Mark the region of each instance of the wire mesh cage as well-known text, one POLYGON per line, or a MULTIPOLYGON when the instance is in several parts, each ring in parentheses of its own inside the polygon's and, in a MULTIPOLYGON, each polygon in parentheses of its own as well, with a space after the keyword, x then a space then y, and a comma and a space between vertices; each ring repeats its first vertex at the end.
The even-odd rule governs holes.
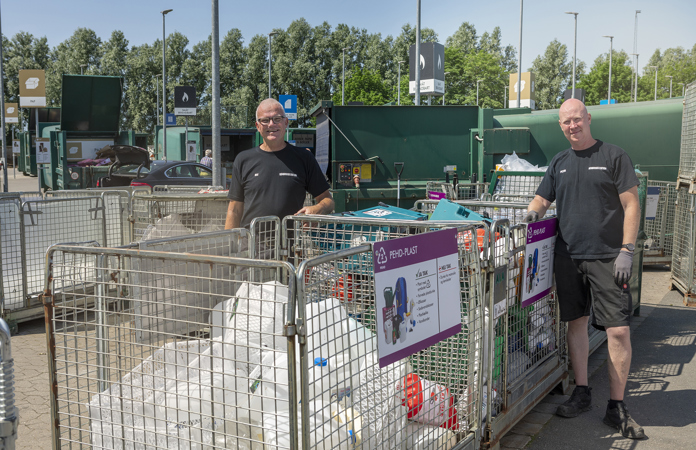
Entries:
MULTIPOLYGON (((414 315, 399 326, 399 334, 377 327, 375 290, 372 264, 371 241, 346 241, 344 250, 328 251, 321 256, 303 261, 298 269, 298 311, 306 311, 302 319, 306 322, 306 346, 301 346, 303 383, 303 402, 302 417, 314 417, 312 421, 302 422, 305 429, 302 435, 312 439, 304 444, 314 448, 342 448, 341 443, 346 441, 361 448, 451 448, 458 444, 478 447, 476 439, 480 432, 480 378, 482 367, 481 359, 483 343, 482 273, 475 224, 457 228, 459 253, 462 332, 381 369, 378 365, 377 341, 398 339, 402 343, 411 329, 418 326, 412 303, 408 308, 414 315), (338 427, 333 435, 328 432, 331 417, 340 417, 346 428, 338 427), (424 401, 431 392, 435 396, 432 402, 424 401), (421 389, 425 392, 419 396, 416 391, 421 389)), ((382 237, 395 238, 394 233, 382 237)))
POLYGON ((543 171, 535 172, 522 172, 496 171, 490 185, 489 192, 492 196, 498 194, 498 200, 507 196, 511 196, 514 202, 520 195, 533 197, 545 174, 543 171))
POLYGON ((677 197, 675 211, 675 218, 674 229, 679 231, 674 235, 671 271, 671 281, 673 286, 677 288, 685 295, 693 295, 696 291, 696 275, 695 271, 696 243, 696 217, 693 215, 696 207, 696 194, 689 193, 689 186, 679 186, 677 189, 677 197))
POLYGON ((47 191, 45 195, 46 199, 55 198, 78 198, 99 196, 102 198, 105 208, 105 217, 107 229, 106 241, 103 245, 112 247, 126 245, 131 241, 130 236, 130 225, 128 220, 130 212, 131 193, 127 190, 101 190, 84 189, 82 190, 67 190, 47 191))
POLYGON ((647 237, 644 246, 645 250, 644 257, 644 264, 650 263, 652 258, 660 262, 671 262, 671 258, 673 249, 675 214, 675 209, 677 198, 676 183, 663 181, 648 180, 648 198, 656 196, 657 198, 654 214, 650 214, 651 211, 646 211, 645 230, 647 237))
POLYGON ((438 199, 445 198, 449 200, 453 200, 457 198, 457 193, 453 184, 448 182, 434 181, 428 181, 426 184, 426 198, 431 199, 438 199))
POLYGON ((0 271, 2 283, 3 308, 9 310, 17 309, 25 306, 26 280, 24 269, 26 265, 26 253, 24 249, 24 236, 20 197, 2 196, 0 200, 0 271))
POLYGON ((222 230, 224 229, 229 201, 225 194, 191 194, 185 195, 163 194, 153 195, 134 195, 131 200, 132 228, 132 240, 136 241, 222 230))
POLYGON ((696 83, 692 83, 686 87, 682 120, 682 128, 680 154, 679 173, 678 178, 688 183, 692 181, 696 181, 696 83))
MULTIPOLYGON (((48 349, 52 390, 51 404, 54 421, 54 447, 133 448, 261 448, 274 436, 282 434, 287 441, 291 431, 273 429, 269 423, 296 423, 294 389, 289 389, 288 373, 294 373, 294 341, 285 335, 285 325, 292 322, 288 309, 294 295, 294 285, 287 286, 274 281, 256 282, 245 277, 255 269, 264 268, 293 280, 291 267, 283 263, 211 256, 124 249, 91 249, 83 247, 57 246, 49 256, 52 263, 46 298, 49 341, 55 344, 48 349), (260 381, 265 388, 257 390, 260 381)), ((280 443, 277 448, 290 448, 280 443)))
POLYGON ((457 183, 457 194, 456 199, 461 200, 474 200, 479 199, 487 192, 489 187, 489 183, 457 183))

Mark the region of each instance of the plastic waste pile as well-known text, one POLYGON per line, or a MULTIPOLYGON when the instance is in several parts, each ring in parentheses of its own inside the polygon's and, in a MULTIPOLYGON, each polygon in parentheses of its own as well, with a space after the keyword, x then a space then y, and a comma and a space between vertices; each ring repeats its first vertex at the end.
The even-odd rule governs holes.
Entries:
MULTIPOLYGON (((234 297, 217 305, 210 315, 210 339, 180 341, 164 345, 106 390, 92 397, 89 406, 92 444, 95 448, 114 449, 166 448, 187 449, 233 448, 238 449, 289 448, 291 435, 288 370, 287 338, 283 334, 288 294, 287 287, 275 282, 260 284, 243 283, 234 297)), ((339 299, 329 299, 307 304, 305 309, 308 358, 311 365, 307 374, 310 441, 312 448, 327 449, 378 448, 388 441, 390 447, 425 448, 449 448, 455 445, 459 425, 454 397, 447 388, 418 377, 406 361, 379 369, 376 335, 347 314, 339 299)), ((297 408, 302 424, 301 383, 298 368, 297 408)))

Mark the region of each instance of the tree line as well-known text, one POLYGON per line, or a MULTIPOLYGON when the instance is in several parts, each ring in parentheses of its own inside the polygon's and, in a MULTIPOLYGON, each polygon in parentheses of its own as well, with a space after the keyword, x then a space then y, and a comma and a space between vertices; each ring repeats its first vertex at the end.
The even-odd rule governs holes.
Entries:
MULTIPOLYGON (((298 125, 311 127, 309 112, 320 100, 332 99, 340 105, 342 92, 343 55, 345 51, 345 102, 361 101, 368 105, 396 104, 399 90, 402 105, 415 104, 408 92, 408 47, 415 43, 416 29, 407 23, 397 37, 387 36, 342 24, 334 28, 326 22, 313 27, 304 19, 297 19, 285 30, 275 28, 271 46, 272 64, 272 96, 295 93, 298 97, 298 125), (401 80, 397 75, 401 60, 401 80)), ((62 74, 110 75, 124 77, 121 128, 152 134, 157 122, 156 107, 158 90, 161 94, 162 40, 131 47, 123 32, 115 31, 104 41, 90 28, 78 28, 71 37, 50 49, 46 38, 20 31, 10 39, 3 37, 6 102, 18 102, 18 71, 22 69, 46 69, 47 106, 60 106, 62 74)), ((502 45, 500 27, 479 35, 474 25, 465 21, 453 35, 445 38, 445 105, 476 105, 476 82, 480 79, 478 99, 480 107, 501 108, 506 105, 504 95, 510 73, 517 71, 516 48, 502 45)), ((247 43, 240 30, 232 28, 220 41, 220 69, 222 126, 231 128, 253 126, 255 105, 268 96, 268 35, 255 35, 247 43)), ((198 115, 193 124, 210 124, 212 88, 211 38, 192 45, 183 33, 175 32, 166 37, 167 111, 173 111, 173 88, 178 85, 195 86, 198 96, 198 115)), ((673 96, 681 95, 682 85, 696 79, 696 48, 688 50, 680 47, 654 52, 639 79, 638 101, 654 99, 654 69, 647 66, 658 66, 658 98, 669 97, 669 75, 673 76, 673 96)), ((554 39, 528 70, 535 72, 537 109, 559 108, 564 90, 571 86, 572 60, 565 45, 554 39)), ((597 104, 607 96, 609 52, 598 56, 588 71, 585 62, 577 61, 576 87, 587 89, 587 104, 597 104)), ((633 93, 633 63, 624 50, 617 50, 612 55, 612 97, 622 103, 631 100, 633 93)), ((421 42, 440 42, 440 37, 432 29, 424 28, 421 32, 421 42)), ((436 97, 432 102, 439 105, 443 99, 436 97)))

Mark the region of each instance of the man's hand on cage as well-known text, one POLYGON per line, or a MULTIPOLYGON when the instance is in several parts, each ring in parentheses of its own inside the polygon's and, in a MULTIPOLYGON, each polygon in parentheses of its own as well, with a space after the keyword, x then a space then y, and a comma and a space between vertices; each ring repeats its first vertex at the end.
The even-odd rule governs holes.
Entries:
POLYGON ((539 215, 537 211, 531 210, 527 212, 527 214, 523 221, 525 223, 531 223, 535 222, 539 220, 539 215))
POLYGON ((633 252, 625 250, 621 250, 614 263, 614 279, 617 285, 624 288, 628 283, 632 273, 633 257, 633 252))

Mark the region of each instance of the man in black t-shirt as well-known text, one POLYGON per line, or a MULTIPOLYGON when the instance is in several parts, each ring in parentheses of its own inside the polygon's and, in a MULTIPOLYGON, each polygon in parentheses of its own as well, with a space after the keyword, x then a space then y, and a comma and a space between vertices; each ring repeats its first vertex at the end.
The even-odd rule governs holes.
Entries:
POLYGON ((311 152, 293 146, 284 141, 284 136, 288 123, 282 105, 274 99, 265 99, 259 106, 256 113, 256 127, 264 142, 259 146, 242 152, 235 158, 232 176, 232 181, 228 196, 230 200, 228 208, 225 229, 230 229, 243 226, 247 228, 254 218, 265 216, 277 216, 281 218, 295 214, 329 214, 334 208, 334 203, 326 180, 317 162, 311 152), (304 206, 305 192, 309 192, 316 199, 316 205, 304 206))
POLYGON ((619 147, 593 139, 590 130, 591 116, 580 100, 572 99, 564 102, 559 111, 559 124, 572 147, 556 155, 550 163, 542 182, 528 208, 527 223, 539 220, 555 200, 559 226, 555 255, 554 269, 561 320, 568 322, 568 345, 576 382, 576 386, 569 400, 558 407, 556 414, 563 417, 573 417, 591 409, 591 397, 587 373, 588 349, 588 319, 592 310, 594 319, 592 325, 607 332, 609 359, 610 398, 603 423, 618 429, 625 438, 645 439, 644 431, 630 416, 623 400, 631 360, 630 323, 632 304, 629 283, 640 216, 637 188, 638 182, 630 157, 619 147))

